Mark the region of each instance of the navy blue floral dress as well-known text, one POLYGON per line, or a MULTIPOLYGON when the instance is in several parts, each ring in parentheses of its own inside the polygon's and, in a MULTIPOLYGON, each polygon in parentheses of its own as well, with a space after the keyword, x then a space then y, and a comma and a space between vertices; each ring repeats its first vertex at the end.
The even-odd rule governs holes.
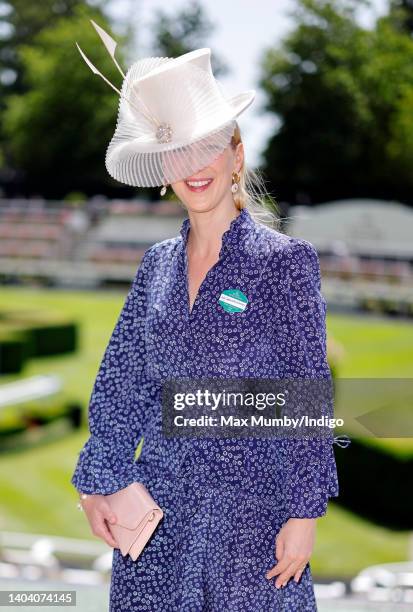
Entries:
POLYGON ((245 207, 224 232, 218 262, 209 270, 189 312, 187 242, 190 225, 188 217, 183 221, 179 236, 156 243, 145 252, 101 362, 89 404, 90 436, 81 451, 71 482, 79 492, 111 494, 137 480, 144 483, 164 512, 164 517, 136 563, 113 548, 110 600, 110 612, 296 612, 317 610, 309 562, 297 584, 292 577, 284 588, 279 589, 264 574, 275 565, 275 537, 289 517, 322 517, 326 512, 328 499, 338 495, 338 484, 332 437, 302 439, 166 437, 162 432, 162 382, 173 377, 271 378, 332 377, 326 358, 326 302, 321 293, 319 259, 313 245, 306 240, 289 237, 258 222, 245 207), (249 299, 244 311, 228 312, 219 301, 223 290, 237 288, 249 299), (144 441, 139 459, 135 459, 136 448, 143 435, 144 441))

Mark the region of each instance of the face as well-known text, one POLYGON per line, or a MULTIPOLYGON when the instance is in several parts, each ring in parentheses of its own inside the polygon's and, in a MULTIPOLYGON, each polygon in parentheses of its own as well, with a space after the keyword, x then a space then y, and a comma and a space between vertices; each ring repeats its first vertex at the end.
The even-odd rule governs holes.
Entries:
POLYGON ((197 212, 209 210, 221 204, 233 206, 233 196, 231 190, 233 171, 239 172, 242 166, 243 160, 243 144, 239 143, 235 150, 230 145, 208 166, 197 172, 184 180, 174 183, 171 186, 177 197, 185 206, 190 211, 197 212), (194 182, 203 184, 200 185, 194 185, 194 182))

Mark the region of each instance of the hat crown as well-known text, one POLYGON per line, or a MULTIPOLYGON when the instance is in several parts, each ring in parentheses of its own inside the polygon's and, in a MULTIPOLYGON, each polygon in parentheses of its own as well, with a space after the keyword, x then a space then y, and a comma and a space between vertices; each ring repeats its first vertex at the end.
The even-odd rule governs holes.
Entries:
POLYGON ((157 58, 158 62, 142 64, 141 60, 132 65, 125 78, 122 90, 125 96, 120 102, 119 113, 125 121, 138 122, 142 141, 155 144, 160 142, 157 136, 157 127, 165 123, 169 126, 171 139, 175 143, 183 142, 189 138, 195 138, 206 131, 211 122, 218 119, 223 122, 232 120, 231 109, 213 75, 210 62, 211 51, 208 47, 184 54, 178 58, 157 58), (147 115, 143 111, 145 107, 150 110, 153 121, 148 120, 147 115), (133 100, 135 104, 131 107, 126 98, 133 100), (141 104, 142 112, 138 111, 141 104))
POLYGON ((189 62, 198 67, 212 74, 211 64, 210 60, 211 56, 211 48, 202 48, 186 53, 176 58, 166 57, 160 57, 144 58, 132 64, 127 74, 134 70, 139 74, 138 79, 141 80, 159 75, 165 70, 169 70, 172 65, 177 67, 189 62), (153 60, 155 64, 151 67, 149 60, 153 60))

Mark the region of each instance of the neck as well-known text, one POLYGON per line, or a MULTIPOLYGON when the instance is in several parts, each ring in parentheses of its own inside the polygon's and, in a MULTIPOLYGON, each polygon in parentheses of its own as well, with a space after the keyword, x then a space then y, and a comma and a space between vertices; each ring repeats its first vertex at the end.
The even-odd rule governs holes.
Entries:
POLYGON ((225 207, 219 207, 209 211, 201 212, 190 211, 188 214, 190 222, 190 229, 188 237, 187 247, 189 252, 196 257, 207 258, 220 251, 221 245, 221 239, 223 234, 230 226, 231 221, 238 217, 240 212, 233 204, 233 208, 225 207))

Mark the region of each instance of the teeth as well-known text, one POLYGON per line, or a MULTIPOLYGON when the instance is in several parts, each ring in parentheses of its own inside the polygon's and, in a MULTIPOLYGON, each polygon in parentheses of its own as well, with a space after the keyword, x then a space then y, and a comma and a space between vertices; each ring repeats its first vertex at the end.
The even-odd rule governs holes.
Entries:
POLYGON ((194 187, 201 187, 206 185, 211 182, 211 180, 207 180, 205 181, 201 181, 187 182, 188 185, 194 187))

